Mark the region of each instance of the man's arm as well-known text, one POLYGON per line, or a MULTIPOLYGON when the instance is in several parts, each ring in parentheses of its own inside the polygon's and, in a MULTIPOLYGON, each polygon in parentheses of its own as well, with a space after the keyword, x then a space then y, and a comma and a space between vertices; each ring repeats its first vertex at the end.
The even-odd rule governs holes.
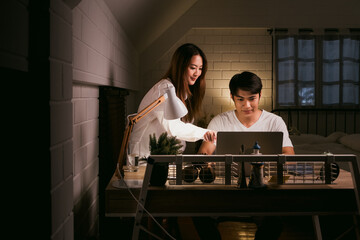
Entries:
POLYGON ((293 147, 283 147, 282 149, 282 153, 286 155, 294 155, 295 154, 294 149, 293 147))
POLYGON ((216 148, 216 146, 212 143, 207 141, 203 141, 198 151, 199 154, 212 155, 216 148))

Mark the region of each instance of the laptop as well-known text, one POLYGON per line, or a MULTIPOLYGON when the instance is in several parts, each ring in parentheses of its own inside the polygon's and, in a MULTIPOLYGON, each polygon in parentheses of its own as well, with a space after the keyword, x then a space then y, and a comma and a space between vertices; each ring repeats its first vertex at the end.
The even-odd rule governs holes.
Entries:
MULTIPOLYGON (((214 154, 222 155, 225 154, 232 154, 236 155, 245 154, 252 154, 255 143, 257 142, 260 147, 260 154, 282 154, 283 132, 265 132, 231 131, 218 131, 217 134, 217 140, 216 149, 214 154), (242 152, 242 144, 243 146, 244 152, 242 152)), ((248 178, 251 172, 251 167, 250 163, 245 163, 245 174, 248 178)), ((218 163, 219 175, 223 171, 224 163, 218 163)), ((237 166, 234 170, 232 166, 232 174, 237 174, 237 166)))
POLYGON ((217 144, 216 148, 215 153, 220 155, 224 154, 249 154, 253 153, 253 147, 256 141, 260 147, 260 153, 265 154, 282 154, 283 132, 266 132, 232 131, 219 131, 217 134, 217 144), (244 153, 242 151, 242 145, 244 145, 244 153))

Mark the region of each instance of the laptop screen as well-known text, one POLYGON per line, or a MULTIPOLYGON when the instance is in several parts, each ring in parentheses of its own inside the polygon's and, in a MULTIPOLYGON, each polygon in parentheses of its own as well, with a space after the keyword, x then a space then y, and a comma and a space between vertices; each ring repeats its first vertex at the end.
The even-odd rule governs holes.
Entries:
POLYGON ((219 131, 217 134, 217 142, 216 147, 215 154, 249 154, 253 153, 253 147, 256 141, 260 147, 260 153, 265 154, 281 154, 282 152, 283 132, 262 132, 228 131, 219 131), (245 153, 242 152, 242 144, 244 147, 245 153))

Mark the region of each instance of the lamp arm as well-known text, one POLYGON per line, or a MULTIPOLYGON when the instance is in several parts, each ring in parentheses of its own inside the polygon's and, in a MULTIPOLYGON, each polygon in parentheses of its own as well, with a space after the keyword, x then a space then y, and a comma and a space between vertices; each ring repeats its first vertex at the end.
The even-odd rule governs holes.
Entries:
POLYGON ((166 97, 163 95, 157 99, 142 110, 137 114, 134 116, 129 117, 129 123, 124 132, 124 134, 118 159, 117 169, 120 171, 116 171, 116 176, 120 178, 119 173, 124 177, 124 172, 123 167, 126 160, 125 158, 125 154, 133 127, 138 121, 144 117, 161 104, 166 100, 166 97))

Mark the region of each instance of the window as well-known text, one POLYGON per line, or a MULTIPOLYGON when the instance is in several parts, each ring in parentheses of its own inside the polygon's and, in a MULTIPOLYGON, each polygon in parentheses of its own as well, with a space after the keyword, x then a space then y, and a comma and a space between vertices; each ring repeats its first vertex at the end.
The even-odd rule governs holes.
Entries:
POLYGON ((275 102, 276 108, 287 107, 315 107, 319 108, 338 107, 360 107, 359 103, 360 87, 359 83, 360 73, 360 35, 351 34, 343 35, 337 33, 337 31, 320 35, 316 35, 307 29, 296 34, 281 33, 283 34, 274 34, 275 46, 275 102))

